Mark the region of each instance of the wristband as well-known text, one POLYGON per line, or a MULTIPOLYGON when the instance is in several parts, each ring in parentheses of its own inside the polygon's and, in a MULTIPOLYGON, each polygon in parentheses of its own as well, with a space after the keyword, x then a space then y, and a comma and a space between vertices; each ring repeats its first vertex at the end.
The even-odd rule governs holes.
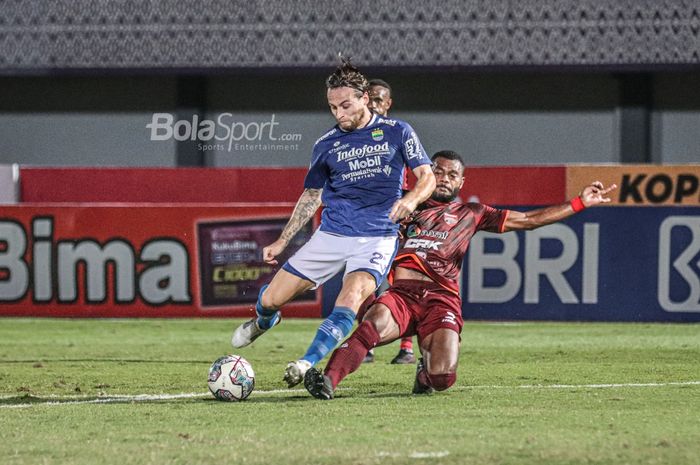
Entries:
POLYGON ((575 198, 571 199, 570 203, 572 208, 575 213, 577 213, 585 209, 586 207, 583 202, 580 196, 576 196, 575 198))

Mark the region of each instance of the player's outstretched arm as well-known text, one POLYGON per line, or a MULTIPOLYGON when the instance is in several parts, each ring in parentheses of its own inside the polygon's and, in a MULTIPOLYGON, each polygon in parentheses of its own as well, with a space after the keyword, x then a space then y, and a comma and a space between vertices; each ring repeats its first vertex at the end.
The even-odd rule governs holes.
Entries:
POLYGON ((538 209, 526 212, 510 211, 504 226, 504 232, 515 230, 529 230, 557 222, 571 216, 585 208, 612 201, 607 195, 618 187, 614 184, 606 188, 601 182, 595 181, 583 189, 580 194, 569 202, 538 209))
POLYGON ((278 263, 275 257, 282 253, 291 240, 308 221, 313 217, 315 213, 321 205, 321 199, 322 189, 317 189, 307 188, 301 195, 297 202, 291 217, 277 240, 263 249, 263 258, 266 263, 275 265, 278 263))
POLYGON ((393 222, 397 222, 414 211, 418 205, 429 198, 434 190, 436 185, 435 177, 430 165, 421 165, 412 170, 416 177, 417 181, 413 189, 407 193, 400 199, 395 202, 390 213, 389 217, 393 222))

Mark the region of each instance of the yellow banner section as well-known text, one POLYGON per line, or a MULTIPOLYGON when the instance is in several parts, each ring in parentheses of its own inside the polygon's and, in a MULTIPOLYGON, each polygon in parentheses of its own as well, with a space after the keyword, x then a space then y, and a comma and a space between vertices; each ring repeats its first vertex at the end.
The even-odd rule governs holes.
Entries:
POLYGON ((568 199, 578 195, 582 188, 594 181, 602 181, 604 185, 617 184, 618 189, 611 194, 612 202, 604 205, 647 206, 700 206, 700 163, 690 165, 591 165, 567 166, 566 187, 568 199))

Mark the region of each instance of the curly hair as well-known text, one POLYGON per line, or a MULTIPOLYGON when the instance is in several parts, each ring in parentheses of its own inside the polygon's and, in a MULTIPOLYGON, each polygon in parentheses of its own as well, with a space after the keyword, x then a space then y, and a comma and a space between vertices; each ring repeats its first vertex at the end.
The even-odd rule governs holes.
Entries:
POLYGON ((343 87, 348 87, 354 89, 357 97, 361 97, 364 93, 368 91, 369 85, 368 81, 364 75, 352 64, 349 58, 346 58, 339 54, 341 65, 337 67, 335 71, 327 78, 326 83, 327 88, 331 89, 343 87))
POLYGON ((444 150, 437 152, 431 157, 431 161, 434 161, 438 158, 444 158, 448 160, 458 161, 462 166, 466 166, 465 165, 464 161, 461 155, 454 151, 450 150, 444 150))

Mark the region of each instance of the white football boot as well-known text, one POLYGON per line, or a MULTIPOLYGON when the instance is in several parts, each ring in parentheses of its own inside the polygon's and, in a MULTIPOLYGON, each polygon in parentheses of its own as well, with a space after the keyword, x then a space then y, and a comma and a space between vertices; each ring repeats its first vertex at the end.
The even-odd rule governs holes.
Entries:
MULTIPOLYGON (((261 329, 257 323, 257 316, 239 326, 234 332, 232 336, 231 343, 234 348, 242 348, 252 343, 256 339, 267 331, 267 329, 261 329)), ((278 324, 281 320, 281 315, 280 311, 277 311, 270 329, 278 324)))
POLYGON ((286 368, 283 380, 287 382, 289 389, 297 385, 303 381, 306 373, 311 367, 311 363, 305 360, 298 360, 293 362, 289 362, 286 368))

